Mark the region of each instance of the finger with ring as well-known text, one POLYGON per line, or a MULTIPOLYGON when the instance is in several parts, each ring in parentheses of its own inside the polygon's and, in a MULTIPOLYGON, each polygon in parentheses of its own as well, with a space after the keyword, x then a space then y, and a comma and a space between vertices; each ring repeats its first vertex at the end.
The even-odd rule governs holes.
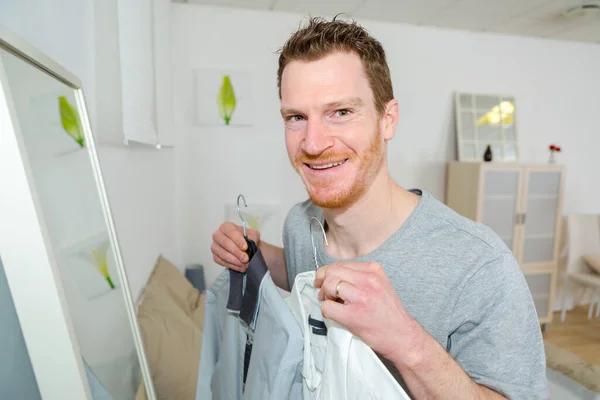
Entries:
POLYGON ((340 299, 340 287, 343 281, 341 279, 336 286, 335 295, 336 293, 336 298, 340 299))

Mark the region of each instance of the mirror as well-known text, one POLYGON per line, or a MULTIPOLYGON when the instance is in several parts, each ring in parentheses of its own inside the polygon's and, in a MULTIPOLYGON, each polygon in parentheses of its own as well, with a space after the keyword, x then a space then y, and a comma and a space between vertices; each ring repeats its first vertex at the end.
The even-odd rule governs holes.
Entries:
MULTIPOLYGON (((151 383, 133 303, 109 207, 84 101, 83 91, 78 79, 27 44, 0 31, 0 82, 8 112, 1 115, 8 115, 12 122, 13 132, 3 131, 3 144, 9 143, 9 135, 13 135, 19 146, 22 165, 13 164, 15 171, 26 170, 28 187, 40 223, 31 230, 34 238, 36 229, 46 238, 48 269, 56 268, 58 293, 65 300, 63 305, 74 336, 71 340, 82 358, 78 366, 83 366, 92 398, 135 399, 137 393, 145 388, 148 398, 155 398, 151 383)), ((5 234, 1 251, 9 253, 5 234)), ((12 269, 20 267, 12 257, 12 269)), ((31 276, 31 285, 35 284, 36 276, 31 276)), ((38 302, 51 300, 40 298, 38 302)))
POLYGON ((466 93, 455 93, 456 130, 459 161, 486 161, 484 156, 489 145, 491 152, 491 161, 505 161, 509 162, 518 161, 519 157, 517 132, 516 127, 516 105, 514 97, 510 96, 466 93))

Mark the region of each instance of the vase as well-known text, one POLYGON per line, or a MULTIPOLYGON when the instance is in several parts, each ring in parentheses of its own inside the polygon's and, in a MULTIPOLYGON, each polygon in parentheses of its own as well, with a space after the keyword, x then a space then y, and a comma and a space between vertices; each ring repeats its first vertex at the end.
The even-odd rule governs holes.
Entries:
POLYGON ((487 162, 491 162, 493 158, 492 150, 490 145, 488 145, 484 154, 484 161, 487 162))
POLYGON ((556 158, 555 153, 554 151, 550 151, 550 155, 548 163, 549 162, 551 164, 555 164, 556 162, 556 158))

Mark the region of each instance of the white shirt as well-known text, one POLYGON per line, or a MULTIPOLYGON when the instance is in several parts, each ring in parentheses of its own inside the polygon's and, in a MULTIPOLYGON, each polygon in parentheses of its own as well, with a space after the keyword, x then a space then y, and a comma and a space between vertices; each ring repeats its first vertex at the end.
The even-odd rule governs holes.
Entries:
POLYGON ((290 296, 286 300, 294 316, 300 325, 304 334, 303 396, 304 400, 371 400, 410 399, 406 393, 370 347, 340 324, 328 319, 324 319, 321 313, 321 303, 318 299, 318 289, 314 287, 315 270, 297 274, 290 296), (324 328, 319 326, 322 320, 324 328), (309 325, 309 316, 312 322, 309 325))

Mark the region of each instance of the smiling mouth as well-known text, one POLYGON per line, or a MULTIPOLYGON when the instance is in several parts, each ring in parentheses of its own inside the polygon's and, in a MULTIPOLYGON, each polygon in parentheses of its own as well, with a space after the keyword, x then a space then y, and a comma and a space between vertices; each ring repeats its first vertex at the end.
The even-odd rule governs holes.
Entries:
POLYGON ((307 162, 305 165, 314 170, 323 170, 333 168, 341 165, 345 163, 348 159, 345 159, 340 161, 317 165, 313 164, 309 164, 307 162))

